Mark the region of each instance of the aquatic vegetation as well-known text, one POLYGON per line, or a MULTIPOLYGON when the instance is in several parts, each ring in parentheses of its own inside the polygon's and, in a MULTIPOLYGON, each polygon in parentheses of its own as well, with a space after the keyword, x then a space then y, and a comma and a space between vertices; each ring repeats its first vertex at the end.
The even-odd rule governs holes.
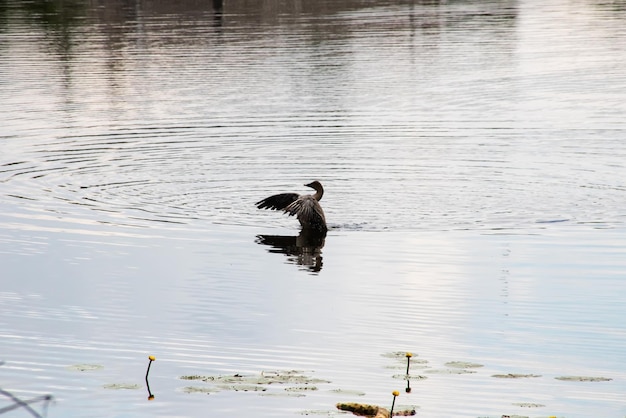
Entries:
MULTIPOLYGON (((207 376, 197 375, 192 375, 180 376, 180 380, 198 380, 207 383, 212 384, 215 391, 221 391, 267 392, 271 386, 282 386, 284 396, 304 396, 303 392, 318 391, 316 384, 321 384, 330 383, 330 381, 310 377, 303 374, 303 372, 295 370, 288 370, 286 371, 264 371, 257 375, 244 375, 240 374, 207 376)), ((272 394, 277 395, 274 391, 272 394)))
POLYGON ((404 360, 407 356, 407 354, 410 354, 410 357, 413 357, 413 354, 409 352, 401 351, 395 351, 393 352, 389 352, 381 354, 382 357, 396 359, 400 360, 404 360))
POLYGON ((424 380, 429 378, 427 376, 419 375, 410 375, 401 374, 397 374, 392 376, 392 378, 396 379, 409 380, 424 380))
POLYGON ((392 416, 393 416, 393 412, 395 404, 395 402, 398 395, 399 397, 399 393, 398 391, 394 391, 392 392, 393 398, 392 403, 389 415, 392 416))
POLYGON ((150 369, 152 362, 156 360, 155 356, 151 355, 147 358, 149 358, 149 362, 146 373, 145 378, 147 382, 148 378, 148 377, 150 369))
POLYGON ((366 394, 365 392, 354 390, 348 390, 339 388, 337 389, 333 389, 329 391, 332 392, 344 395, 363 396, 367 395, 366 394))
POLYGON ((381 354, 382 357, 399 360, 396 364, 386 366, 386 368, 394 369, 398 369, 406 367, 406 373, 407 375, 412 364, 413 367, 425 368, 428 361, 424 359, 414 358, 417 356, 410 352, 403 352, 397 351, 395 352, 390 352, 381 354), (406 363, 403 362, 406 361, 406 363))
POLYGON ((469 362, 459 361, 453 361, 443 364, 447 367, 460 368, 479 368, 484 367, 482 364, 469 362))
POLYGON ((97 364, 74 364, 76 365, 71 365, 67 367, 68 370, 75 371, 83 372, 84 371, 92 371, 99 370, 104 368, 104 366, 97 364))
POLYGON ((274 397, 287 397, 298 398, 307 396, 303 393, 295 392, 288 392, 286 388, 284 392, 265 392, 259 393, 259 396, 274 397))
POLYGON ((531 374, 522 374, 511 373, 507 374, 500 374, 492 375, 492 377, 497 378, 513 379, 526 378, 536 378, 541 377, 541 375, 531 374))
POLYGON ((179 378, 183 380, 199 380, 208 379, 207 377, 198 375, 190 375, 186 376, 180 376, 179 378))
POLYGON ((524 415, 502 415, 502 417, 500 418, 529 418, 528 416, 524 415))
POLYGON ((558 376, 560 377, 555 377, 555 379, 565 381, 588 382, 604 382, 614 380, 611 378, 602 377, 580 376, 558 376))
POLYGON ((545 405, 544 404, 534 403, 523 402, 521 403, 513 403, 512 405, 521 407, 530 408, 538 408, 545 407, 545 405))
POLYGON ((151 391, 148 378, 150 369, 152 362, 156 360, 155 356, 151 355, 147 358, 149 358, 149 362, 146 373, 145 377, 146 387, 148 391, 148 400, 152 400, 154 399, 154 395, 151 391))
MULTIPOLYGON (((428 366, 429 361, 424 359, 412 359, 411 362, 411 369, 426 369, 430 367, 429 364, 428 366)), ((389 364, 384 366, 384 368, 389 369, 404 369, 406 365, 399 363, 395 364, 389 364)))
POLYGON ((408 376, 409 374, 410 362, 411 356, 412 358, 412 354, 411 352, 407 352, 405 355, 407 359, 406 375, 408 376))
POLYGON ((109 384, 103 385, 104 390, 105 389, 122 390, 133 390, 140 389, 142 385, 131 383, 112 383, 114 384, 109 384))
POLYGON ((201 393, 208 394, 215 393, 219 392, 219 390, 214 388, 206 387, 202 387, 188 386, 181 389, 186 393, 201 393))
POLYGON ((234 385, 217 385, 216 388, 227 391, 232 391, 239 392, 237 391, 248 392, 262 392, 267 391, 267 388, 263 386, 253 385, 239 384, 234 385))
MULTIPOLYGON (((336 406, 339 410, 351 412, 356 415, 377 418, 391 418, 390 411, 385 408, 376 405, 356 403, 338 403, 336 406)), ((406 410, 398 411, 393 413, 394 416, 411 416, 416 414, 415 409, 408 409, 406 410)))
POLYGON ((339 411, 321 410, 304 410, 300 412, 300 415, 307 416, 315 415, 332 417, 341 416, 345 416, 344 412, 339 411))
POLYGON ((298 392, 312 391, 316 391, 319 389, 315 386, 302 386, 300 387, 287 387, 283 390, 287 391, 298 392))
POLYGON ((339 409, 343 411, 348 411, 361 416, 379 416, 379 412, 382 408, 384 411, 380 415, 385 417, 389 417, 389 412, 385 409, 375 405, 355 403, 339 403, 335 406, 339 409))
POLYGON ((470 370, 462 369, 449 368, 451 369, 429 369, 424 371, 425 373, 434 374, 446 375, 446 374, 450 375, 471 374, 478 373, 474 370, 470 370))

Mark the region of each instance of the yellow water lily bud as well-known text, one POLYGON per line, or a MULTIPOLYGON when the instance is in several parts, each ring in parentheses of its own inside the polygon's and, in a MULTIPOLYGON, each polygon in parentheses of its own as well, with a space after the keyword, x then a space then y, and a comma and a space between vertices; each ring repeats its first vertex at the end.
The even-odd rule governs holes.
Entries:
POLYGON ((148 357, 150 361, 154 361, 156 360, 155 356, 151 355, 148 357))
POLYGON ((407 352, 405 356, 408 358, 412 357, 412 353, 411 352, 407 352))
POLYGON ((395 390, 397 391, 393 391, 392 394, 394 396, 399 396, 399 391, 395 390))

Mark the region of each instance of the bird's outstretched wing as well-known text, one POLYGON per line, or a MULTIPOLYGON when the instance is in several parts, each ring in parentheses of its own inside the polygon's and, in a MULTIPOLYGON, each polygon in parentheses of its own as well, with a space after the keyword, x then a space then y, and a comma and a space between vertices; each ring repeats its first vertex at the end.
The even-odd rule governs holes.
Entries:
POLYGON ((326 231, 327 230, 324 213, 319 203, 313 196, 306 195, 300 197, 283 210, 290 215, 297 215, 297 217, 303 227, 326 231))
POLYGON ((299 198, 299 195, 295 193, 283 193, 268 197, 256 203, 257 208, 260 209, 285 210, 284 209, 299 198))
POLYGON ((298 218, 308 219, 312 219, 318 213, 316 209, 321 208, 316 200, 311 196, 301 196, 293 202, 287 206, 284 210, 291 215, 298 215, 298 218))

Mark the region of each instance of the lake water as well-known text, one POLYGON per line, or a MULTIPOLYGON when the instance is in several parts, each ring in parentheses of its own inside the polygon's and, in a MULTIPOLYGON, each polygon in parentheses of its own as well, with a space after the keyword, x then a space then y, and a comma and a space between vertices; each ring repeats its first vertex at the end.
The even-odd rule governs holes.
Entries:
POLYGON ((401 391, 395 408, 416 410, 420 417, 626 417, 626 309, 626 7, 622 1, 567 0, 531 1, 229 1, 24 1, 0 0, 0 363, 0 415, 49 417, 344 416, 334 405, 342 401, 391 406, 393 389, 401 391), (322 204, 331 230, 324 240, 304 243, 296 219, 255 208, 254 202, 275 193, 307 191, 303 185, 316 178, 326 186, 322 204), (406 377, 406 351, 413 352, 409 381, 406 377), (148 355, 156 356, 145 384, 148 355))

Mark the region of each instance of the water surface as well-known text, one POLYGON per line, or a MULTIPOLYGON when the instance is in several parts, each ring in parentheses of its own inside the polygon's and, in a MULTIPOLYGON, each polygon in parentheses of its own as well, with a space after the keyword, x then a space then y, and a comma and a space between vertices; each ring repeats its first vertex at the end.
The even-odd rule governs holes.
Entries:
MULTIPOLYGON (((26 400, 47 394, 55 396, 47 416, 86 417, 241 415, 253 410, 259 416, 336 415, 335 402, 351 401, 390 405, 392 390, 401 390, 400 405, 417 408, 418 416, 624 416, 626 335, 622 306, 626 293, 625 168, 626 98, 624 9, 617 3, 557 0, 539 5, 532 2, 320 2, 312 3, 184 2, 0 2, 0 336, 0 388, 26 400), (295 219, 256 209, 253 203, 273 193, 300 192, 315 178, 327 188, 322 203, 331 228, 325 241, 298 247, 299 228, 295 219), (277 384, 264 393, 224 390, 205 394, 213 385, 180 376, 251 375, 291 370, 325 382, 308 391, 277 384), (409 394, 404 389, 405 350, 414 353, 409 394), (483 365, 461 374, 447 363, 461 361, 483 365), (149 355, 157 356, 150 373, 151 402, 144 380, 149 355), (556 379, 574 376, 612 379, 586 383, 556 379), (507 374, 539 377, 497 378, 507 374)), ((4 396, 0 408, 14 404, 4 396)), ((23 408, 9 414, 29 416, 23 408)), ((31 406, 41 414, 42 401, 31 406)))

